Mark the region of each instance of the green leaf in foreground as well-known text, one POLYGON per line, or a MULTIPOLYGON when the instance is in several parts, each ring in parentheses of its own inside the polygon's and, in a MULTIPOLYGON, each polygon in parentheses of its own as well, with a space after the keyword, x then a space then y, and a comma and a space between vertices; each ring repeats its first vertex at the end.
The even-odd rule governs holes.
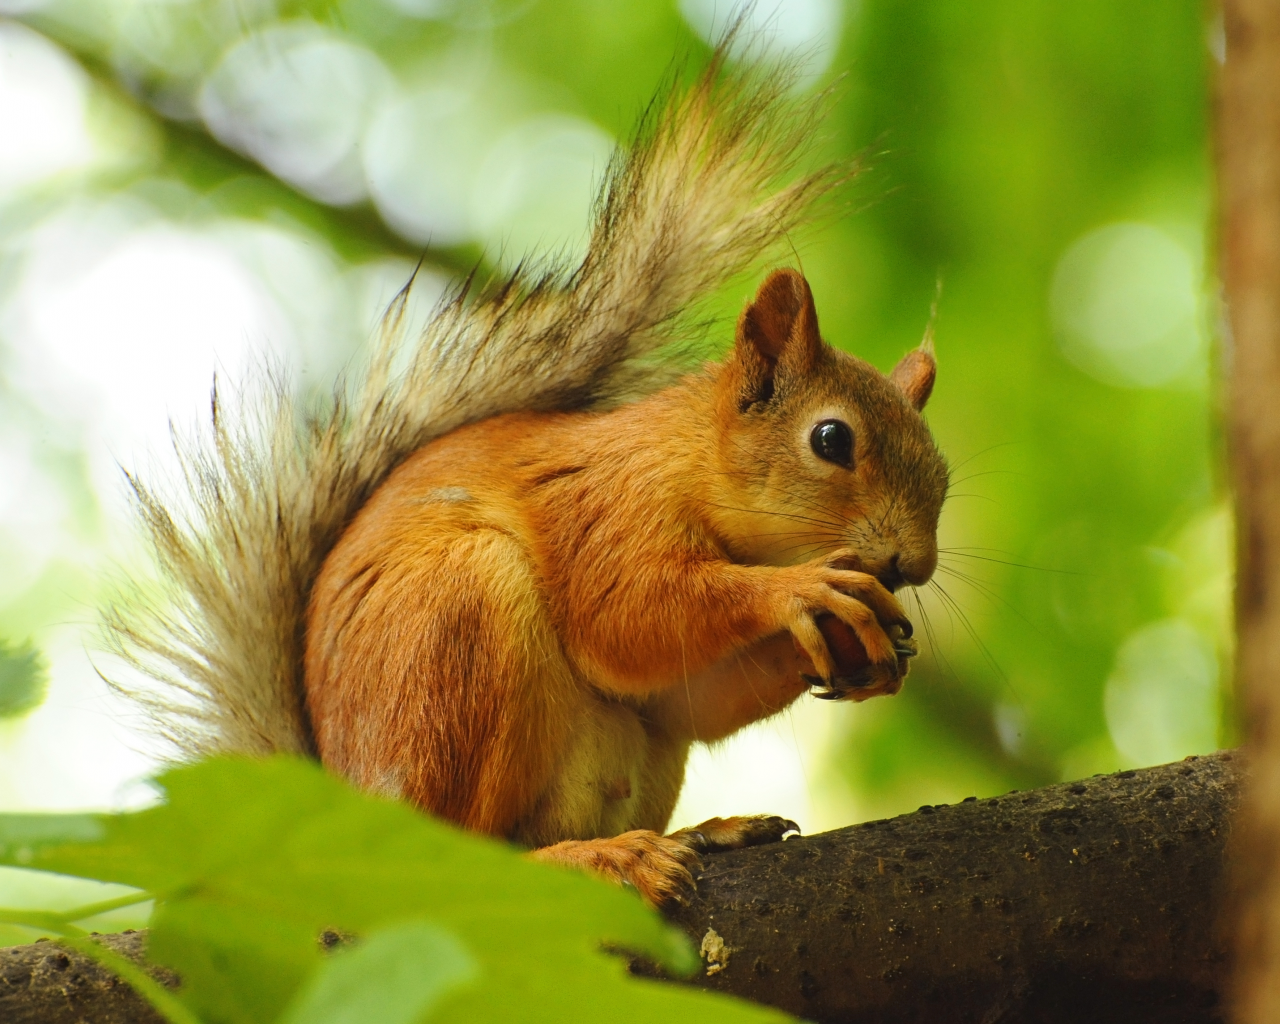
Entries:
POLYGON ((14 647, 0 640, 0 719, 19 717, 39 706, 43 701, 47 692, 48 682, 47 669, 37 650, 30 644, 14 647))
POLYGON ((373 1020, 383 1024, 414 1024, 449 990, 475 980, 480 970, 474 959, 451 934, 428 922, 416 921, 381 929, 361 941, 355 948, 339 950, 303 987, 279 1024, 367 1024, 373 1020))
MULTIPOLYGON (((261 761, 225 759, 174 769, 160 778, 168 801, 145 811, 94 818, 101 835, 66 835, 68 842, 27 844, 28 866, 123 884, 147 891, 157 899, 148 949, 152 958, 183 976, 180 999, 207 1024, 251 1024, 294 1019, 320 991, 343 991, 345 1005, 356 1006, 384 995, 400 1008, 432 998, 431 1021, 565 1020, 742 1022, 786 1020, 783 1014, 709 993, 630 977, 620 959, 601 952, 603 945, 641 952, 678 973, 690 971, 698 962, 687 940, 629 892, 582 874, 532 862, 505 844, 459 830, 399 804, 360 793, 307 760, 276 758, 261 761), (415 948, 426 949, 426 931, 376 971, 371 969, 389 929, 411 926, 444 936, 474 962, 474 982, 426 992, 425 983, 390 992, 387 977, 400 978, 415 948), (317 940, 326 928, 357 936, 357 947, 326 957, 317 940)), ((417 968, 425 976, 440 967, 427 960, 417 968)))
POLYGON ((0 863, 23 867, 27 867, 49 847, 59 847, 69 843, 86 844, 106 839, 106 830, 102 817, 89 814, 0 814, 0 863))

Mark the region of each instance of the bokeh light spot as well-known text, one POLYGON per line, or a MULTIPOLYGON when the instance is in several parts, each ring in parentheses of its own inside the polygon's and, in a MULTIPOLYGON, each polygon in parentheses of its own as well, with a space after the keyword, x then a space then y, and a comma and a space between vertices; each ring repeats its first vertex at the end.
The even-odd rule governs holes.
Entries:
POLYGON ((393 87, 392 75, 373 52, 309 24, 276 25, 233 46, 208 78, 200 94, 199 109, 211 132, 224 143, 256 160, 273 173, 324 202, 341 205, 355 203, 367 196, 359 144, 374 110, 393 87))
POLYGON ((107 207, 96 210, 81 207, 44 225, 35 233, 3 328, 12 345, 12 379, 36 405, 79 436, 87 448, 96 492, 107 503, 124 495, 117 460, 132 467, 147 453, 162 455, 169 449, 169 413, 186 424, 207 407, 214 369, 236 382, 263 348, 281 349, 294 338, 293 328, 267 290, 226 245, 206 234, 157 223, 140 223, 141 211, 107 207))
POLYGON ((845 4, 835 0, 680 0, 680 10, 690 25, 708 44, 713 45, 737 18, 744 18, 741 35, 735 42, 734 54, 740 58, 763 55, 778 58, 799 58, 805 62, 805 79, 815 78, 827 70, 839 49, 845 4))
POLYGON ((492 125, 474 96, 460 89, 432 88, 418 91, 385 104, 372 123, 364 143, 365 170, 372 197, 384 219, 395 231, 418 243, 444 246, 462 243, 475 237, 470 213, 472 188, 485 151, 485 144, 492 136, 492 125))
POLYGON ((5 199, 4 193, 38 181, 50 175, 84 165, 92 159, 94 150, 84 122, 88 78, 74 61, 40 35, 13 22, 0 22, 0 203, 5 199))
POLYGON ((1104 707, 1108 729, 1115 746, 1133 765, 1145 766, 1167 762, 1194 753, 1208 753, 1216 748, 1218 725, 1218 663, 1212 647, 1199 632, 1181 618, 1153 623, 1133 633, 1121 646, 1105 688, 1104 707))
POLYGON ((531 253, 561 252, 578 258, 586 251, 591 205, 613 150, 613 141, 605 132, 585 120, 565 115, 544 115, 527 120, 503 136, 491 149, 482 166, 474 196, 474 217, 477 230, 497 260, 510 268, 531 253))
POLYGON ((1053 276, 1049 308, 1060 349, 1067 359, 1090 375, 1112 385, 1130 387, 1160 387, 1186 376, 1205 346, 1198 325, 1197 277, 1195 263, 1188 250, 1168 233, 1147 223, 1117 223, 1092 231, 1073 243, 1061 258, 1053 276))
POLYGON ((0 567, 0 604, 6 604, 18 597, 37 580, 48 563, 65 543, 62 532, 68 512, 65 498, 53 480, 42 470, 39 459, 28 438, 15 430, 0 430, 0 567))

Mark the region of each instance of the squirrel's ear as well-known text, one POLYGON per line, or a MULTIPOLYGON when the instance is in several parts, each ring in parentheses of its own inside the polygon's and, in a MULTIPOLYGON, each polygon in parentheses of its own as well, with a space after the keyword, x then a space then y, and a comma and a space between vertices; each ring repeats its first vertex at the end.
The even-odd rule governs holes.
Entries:
POLYGON ((915 409, 922 410, 931 394, 936 376, 936 361, 932 345, 928 340, 918 348, 913 350, 903 357, 890 374, 890 379, 902 392, 915 409))
POLYGON ((812 294, 806 279, 795 270, 785 269, 773 272, 760 287, 753 301, 746 306, 738 322, 735 346, 735 357, 743 373, 743 407, 772 396, 775 376, 801 376, 811 371, 822 344, 812 294))

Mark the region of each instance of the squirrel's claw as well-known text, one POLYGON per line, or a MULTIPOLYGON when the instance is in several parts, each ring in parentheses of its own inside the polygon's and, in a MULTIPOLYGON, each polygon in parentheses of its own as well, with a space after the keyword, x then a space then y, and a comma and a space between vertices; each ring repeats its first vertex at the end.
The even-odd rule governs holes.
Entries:
POLYGON ((851 675, 837 676, 827 679, 814 675, 802 674, 802 679, 810 688, 809 692, 815 698, 825 700, 865 699, 883 693, 896 693, 907 670, 907 660, 918 655, 917 643, 908 637, 898 637, 893 640, 893 648, 899 659, 899 677, 896 685, 889 687, 882 686, 871 668, 851 675))
POLYGON ((849 696, 851 692, 869 687, 872 683, 870 673, 860 673, 855 676, 840 676, 827 680, 817 676, 803 675, 802 679, 810 686, 810 694, 818 699, 829 700, 842 700, 849 696))
POLYGON ((712 818, 695 827, 683 829, 672 834, 667 838, 679 841, 700 855, 777 842, 792 834, 800 834, 800 829, 794 821, 775 815, 747 815, 725 818, 712 818))

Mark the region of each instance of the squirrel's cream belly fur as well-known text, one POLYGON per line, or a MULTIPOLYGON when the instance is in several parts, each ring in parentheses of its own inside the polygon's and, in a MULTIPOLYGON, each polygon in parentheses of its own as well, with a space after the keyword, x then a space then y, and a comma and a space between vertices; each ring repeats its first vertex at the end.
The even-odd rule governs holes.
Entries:
POLYGON ((618 835, 634 829, 665 830, 683 781, 688 744, 656 733, 636 709, 584 689, 582 701, 574 713, 577 723, 571 741, 561 752, 561 760, 553 768, 542 795, 529 815, 515 825, 512 838, 529 847, 546 846, 567 838, 585 839, 618 835))

